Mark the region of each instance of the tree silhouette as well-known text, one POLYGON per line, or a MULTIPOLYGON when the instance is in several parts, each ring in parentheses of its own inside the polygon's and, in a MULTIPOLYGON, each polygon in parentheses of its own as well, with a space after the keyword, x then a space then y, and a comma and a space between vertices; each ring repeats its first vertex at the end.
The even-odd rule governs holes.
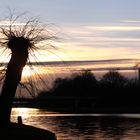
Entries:
POLYGON ((110 71, 104 75, 103 76, 101 80, 101 83, 109 86, 121 87, 125 85, 123 84, 126 84, 128 80, 118 72, 116 71, 110 71))
POLYGON ((22 15, 16 16, 12 14, 10 14, 8 26, 1 26, 1 46, 5 47, 6 49, 10 49, 11 53, 11 57, 9 62, 7 66, 4 83, 2 88, 0 100, 0 125, 5 126, 6 126, 11 123, 10 122, 10 116, 12 107, 13 99, 14 99, 17 87, 21 79, 23 69, 27 62, 29 58, 29 54, 40 48, 37 45, 39 42, 45 39, 47 40, 52 39, 52 36, 48 35, 47 33, 44 37, 44 35, 42 35, 45 29, 42 25, 41 27, 37 18, 31 18, 21 25, 16 25, 17 22, 22 15))
POLYGON ((92 72, 87 70, 87 71, 76 73, 73 74, 69 77, 61 78, 57 78, 54 82, 54 84, 52 88, 48 91, 41 92, 38 96, 38 98, 42 99, 43 98, 47 98, 49 96, 69 97, 92 97, 96 95, 96 91, 98 87, 98 82, 95 77, 93 73, 92 72))

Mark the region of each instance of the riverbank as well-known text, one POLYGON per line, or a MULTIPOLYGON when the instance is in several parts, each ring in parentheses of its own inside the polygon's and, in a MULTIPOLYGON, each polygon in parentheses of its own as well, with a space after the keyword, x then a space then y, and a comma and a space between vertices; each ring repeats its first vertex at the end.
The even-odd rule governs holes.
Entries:
POLYGON ((120 113, 134 113, 138 114, 140 113, 139 102, 135 102, 135 104, 130 104, 130 102, 121 102, 119 101, 115 103, 116 102, 110 102, 109 104, 109 101, 107 102, 100 101, 99 103, 93 98, 82 98, 78 99, 70 98, 50 98, 47 100, 48 99, 42 100, 23 100, 18 101, 16 100, 13 105, 13 107, 17 107, 32 108, 44 109, 48 111, 54 112, 65 113, 85 113, 83 114, 90 113, 104 113, 102 114, 109 113, 113 114, 120 113))
POLYGON ((0 127, 1 134, 0 135, 0 139, 2 138, 8 140, 14 140, 12 139, 17 140, 21 139, 30 140, 56 140, 56 137, 54 133, 47 130, 38 128, 31 126, 22 124, 12 123, 8 126, 9 127, 3 128, 0 127))

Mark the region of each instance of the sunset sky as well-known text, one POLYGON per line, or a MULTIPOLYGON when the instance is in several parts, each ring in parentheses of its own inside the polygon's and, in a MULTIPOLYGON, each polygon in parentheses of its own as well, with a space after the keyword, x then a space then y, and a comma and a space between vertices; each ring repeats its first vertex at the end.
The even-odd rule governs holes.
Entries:
MULTIPOLYGON (((46 65, 38 66, 34 66, 34 68, 26 66, 23 72, 23 82, 30 80, 28 77, 32 77, 36 83, 37 75, 39 74, 47 81, 47 85, 53 81, 57 77, 63 77, 78 71, 82 69, 88 69, 92 70, 99 79, 105 73, 111 68, 121 67, 120 72, 123 70, 123 75, 130 77, 138 77, 137 70, 132 70, 136 64, 140 62, 140 0, 22 0, 0 0, 0 25, 5 24, 7 25, 6 17, 9 16, 9 8, 12 12, 15 8, 15 13, 20 13, 27 12, 27 19, 30 17, 38 17, 42 24, 47 24, 48 30, 54 35, 58 37, 58 39, 51 42, 57 49, 50 48, 47 50, 42 50, 35 55, 37 59, 36 60, 44 62, 46 65), (62 66, 58 63, 51 61, 72 61, 62 66), (49 66, 46 62, 50 61, 49 66), (78 62, 82 60, 84 62, 78 62)), ((9 53, 2 54, 0 53, 0 62, 4 62, 10 60, 9 53)), ((16 21, 16 24, 20 25, 24 25, 24 20, 16 21)), ((41 84, 36 84, 40 88, 42 88, 42 83, 38 80, 37 82, 41 84)))
POLYGON ((52 29, 54 34, 60 38, 57 42, 53 42, 53 45, 57 46, 59 50, 54 50, 54 54, 46 54, 46 52, 43 52, 47 57, 44 56, 43 61, 50 61, 61 60, 61 59, 65 61, 70 60, 94 60, 117 59, 123 59, 132 58, 130 59, 140 58, 140 4, 140 0, 26 0, 22 1, 16 0, 0 0, 0 19, 8 15, 8 8, 13 9, 19 12, 28 12, 30 16, 35 16, 39 17, 41 22, 49 24, 48 28, 52 29))

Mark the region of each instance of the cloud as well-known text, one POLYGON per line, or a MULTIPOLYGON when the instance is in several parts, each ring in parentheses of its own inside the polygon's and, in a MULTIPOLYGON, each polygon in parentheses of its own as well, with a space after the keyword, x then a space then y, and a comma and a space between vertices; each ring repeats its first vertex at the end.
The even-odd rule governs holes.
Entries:
POLYGON ((140 44, 140 40, 139 36, 140 32, 140 27, 131 25, 121 26, 116 25, 97 26, 89 24, 89 25, 69 26, 63 26, 61 32, 62 38, 64 38, 64 40, 56 45, 60 46, 65 53, 62 55, 64 59, 69 60, 86 60, 95 59, 93 60, 102 59, 110 59, 115 58, 113 59, 124 58, 139 58, 140 54, 140 47, 139 49, 140 44))
POLYGON ((86 28, 91 30, 100 31, 140 31, 140 26, 87 26, 86 28))
MULTIPOLYGON (((137 64, 140 60, 140 59, 134 59, 128 58, 130 59, 126 58, 128 59, 111 59, 97 60, 86 60, 72 61, 73 60, 69 61, 65 61, 65 64, 71 65, 84 64, 82 65, 87 64, 85 65, 90 64, 109 64, 107 63, 114 64, 129 63, 136 63, 137 61, 137 64)), ((51 66, 52 64, 52 66, 55 65, 53 66, 60 65, 60 66, 63 65, 64 62, 60 61, 53 61, 49 62, 47 61, 45 62, 31 62, 32 65, 37 66, 35 65, 39 66, 38 65, 42 66, 47 65, 51 66)), ((5 63, 0 63, 3 64, 5 63)))
MULTIPOLYGON (((91 60, 110 59, 131 58, 139 58, 140 56, 140 41, 139 37, 140 31, 140 27, 136 26, 119 26, 115 25, 97 26, 89 24, 90 25, 86 24, 87 25, 72 25, 60 27, 57 34, 59 38, 62 38, 56 42, 55 41, 51 42, 58 50, 47 49, 51 52, 42 51, 40 55, 36 54, 36 57, 37 55, 39 61, 58 61, 65 60, 63 61, 76 60, 91 60)), ((0 22, 0 26, 2 24, 7 24, 7 21, 2 21, 4 22, 0 22)), ((21 24, 16 23, 19 25, 21 24)))
POLYGON ((122 20, 119 22, 128 23, 140 23, 140 20, 122 20))
MULTIPOLYGON (((0 22, 0 26, 9 26, 10 25, 10 21, 8 20, 3 20, 1 21, 0 22)), ((14 21, 13 25, 18 26, 24 26, 26 24, 21 22, 15 21, 14 21)))

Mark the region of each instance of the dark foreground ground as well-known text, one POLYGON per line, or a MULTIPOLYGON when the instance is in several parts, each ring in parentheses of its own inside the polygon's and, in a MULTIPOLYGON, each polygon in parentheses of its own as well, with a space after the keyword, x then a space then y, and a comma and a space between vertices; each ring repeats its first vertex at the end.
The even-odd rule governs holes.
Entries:
POLYGON ((33 127, 34 126, 25 125, 23 124, 11 123, 9 127, 5 128, 0 128, 0 140, 2 139, 9 140, 21 140, 19 139, 24 140, 56 140, 56 138, 55 134, 47 130, 42 129, 33 127))

